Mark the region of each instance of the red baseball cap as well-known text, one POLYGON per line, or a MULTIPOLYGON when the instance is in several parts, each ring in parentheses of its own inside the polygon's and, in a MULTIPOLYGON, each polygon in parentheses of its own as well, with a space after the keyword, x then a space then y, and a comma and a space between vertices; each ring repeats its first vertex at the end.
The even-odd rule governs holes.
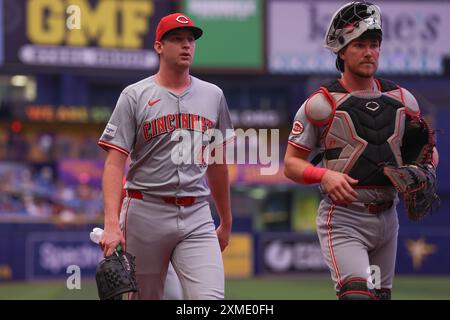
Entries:
POLYGON ((196 39, 200 38, 203 33, 202 29, 196 27, 191 19, 187 15, 180 13, 173 13, 162 18, 158 24, 156 31, 156 36, 155 40, 160 42, 165 34, 175 29, 182 28, 186 28, 193 32, 194 38, 196 39))

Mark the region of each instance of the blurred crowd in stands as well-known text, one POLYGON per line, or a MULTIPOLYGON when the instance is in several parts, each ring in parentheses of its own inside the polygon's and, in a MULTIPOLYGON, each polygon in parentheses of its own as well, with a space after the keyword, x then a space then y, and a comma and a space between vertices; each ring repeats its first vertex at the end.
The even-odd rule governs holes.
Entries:
POLYGON ((0 137, 0 217, 4 218, 13 215, 25 215, 43 218, 56 218, 69 223, 81 215, 88 218, 100 217, 102 213, 102 200, 99 177, 101 173, 101 167, 96 168, 98 172, 88 172, 80 175, 78 179, 68 179, 62 170, 62 165, 64 161, 72 159, 101 162, 104 158, 105 153, 96 143, 98 138, 96 134, 80 136, 79 134, 64 134, 52 132, 14 132, 10 130, 1 130, 0 137), (90 174, 95 175, 96 179, 91 179, 90 174))
POLYGON ((63 158, 86 159, 98 159, 104 157, 104 151, 97 146, 97 141, 100 134, 82 135, 84 136, 67 133, 66 134, 52 131, 35 133, 36 132, 23 132, 17 133, 10 131, 0 135, 0 161, 12 161, 41 162, 56 161, 63 158))
MULTIPOLYGON (((106 151, 96 145, 102 129, 102 125, 97 127, 68 124, 64 127, 60 124, 44 124, 17 123, 0 126, 0 221, 18 217, 42 219, 56 219, 65 223, 77 221, 81 218, 90 220, 101 219, 103 206, 101 188, 101 178, 106 151)), ((247 139, 243 141, 238 139, 235 146, 243 144, 247 154, 245 160, 249 162, 250 152, 254 155, 258 154, 257 140, 247 139)), ((233 196, 239 197, 239 182, 259 185, 261 181, 253 181, 249 171, 244 177, 231 177, 238 190, 233 190, 233 196)), ((281 144, 279 152, 281 158, 284 154, 285 144, 281 144)), ((236 213, 240 212, 241 201, 236 200, 236 213)), ((248 198, 248 191, 244 191, 244 198, 248 198)), ((253 199, 246 199, 248 203, 253 203, 253 199)))

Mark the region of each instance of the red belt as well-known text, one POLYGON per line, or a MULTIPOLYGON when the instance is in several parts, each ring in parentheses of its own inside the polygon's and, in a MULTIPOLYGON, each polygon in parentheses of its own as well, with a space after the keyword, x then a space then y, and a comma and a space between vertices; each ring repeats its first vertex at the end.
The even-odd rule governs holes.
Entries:
POLYGON ((142 200, 143 199, 143 195, 141 191, 135 190, 126 190, 126 194, 128 197, 142 200))
MULTIPOLYGON (((196 197, 159 197, 166 203, 171 204, 179 206, 190 206, 194 204, 196 200, 196 197)), ((127 193, 126 193, 128 197, 143 200, 144 195, 141 191, 137 190, 127 190, 127 193)))
POLYGON ((179 206, 190 206, 194 204, 196 200, 196 198, 194 197, 180 197, 182 198, 174 197, 161 197, 163 201, 169 204, 173 204, 179 206))

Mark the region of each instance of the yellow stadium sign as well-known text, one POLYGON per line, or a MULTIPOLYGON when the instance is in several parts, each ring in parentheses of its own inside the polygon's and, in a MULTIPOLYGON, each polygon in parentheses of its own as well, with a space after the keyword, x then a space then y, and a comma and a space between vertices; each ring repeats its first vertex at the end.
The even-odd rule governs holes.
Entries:
POLYGON ((97 0, 95 5, 91 6, 89 0, 28 0, 26 10, 26 34, 32 44, 41 45, 63 45, 84 47, 94 43, 99 47, 108 48, 140 49, 144 47, 143 42, 143 36, 149 32, 150 20, 154 12, 154 6, 153 1, 129 0, 97 0), (69 23, 75 25, 78 18, 80 23, 80 28, 69 28, 69 23))
POLYGON ((225 276, 231 278, 240 278, 251 277, 253 274, 253 246, 252 235, 247 233, 232 233, 231 236, 228 247, 226 249, 223 253, 223 257, 225 273, 225 276))

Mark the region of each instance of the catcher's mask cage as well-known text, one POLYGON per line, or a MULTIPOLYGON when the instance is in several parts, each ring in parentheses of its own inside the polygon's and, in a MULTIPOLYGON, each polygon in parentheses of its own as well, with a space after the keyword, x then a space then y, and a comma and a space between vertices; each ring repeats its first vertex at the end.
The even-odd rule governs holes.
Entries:
POLYGON ((382 35, 382 29, 380 8, 372 3, 366 2, 350 2, 338 9, 334 14, 327 31, 324 41, 324 46, 336 54, 353 40, 367 34, 367 35, 372 34, 378 38, 381 43, 382 35))

